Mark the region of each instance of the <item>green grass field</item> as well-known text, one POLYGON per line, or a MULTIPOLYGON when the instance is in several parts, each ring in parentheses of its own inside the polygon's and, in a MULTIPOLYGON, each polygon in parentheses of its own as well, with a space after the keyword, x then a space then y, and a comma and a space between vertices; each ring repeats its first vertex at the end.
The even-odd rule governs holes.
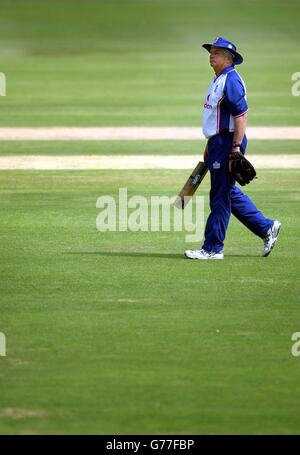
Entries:
POLYGON ((83 126, 152 125, 183 126, 200 125, 203 98, 212 75, 208 62, 208 53, 201 47, 202 43, 211 41, 217 36, 226 36, 237 42, 246 62, 238 68, 248 87, 249 119, 250 125, 299 125, 299 98, 291 96, 292 74, 299 71, 300 11, 298 0, 274 0, 241 2, 237 0, 164 0, 113 0, 107 1, 85 0, 53 0, 49 2, 38 0, 1 0, 0 33, 0 71, 7 75, 7 98, 1 99, 0 122, 2 126, 83 126))
MULTIPOLYGON (((50 155, 54 156, 69 155, 168 155, 183 155, 198 154, 202 156, 205 146, 205 141, 183 141, 179 140, 169 141, 168 140, 160 141, 153 141, 0 141, 0 156, 33 155, 50 155)), ((286 140, 263 141, 257 140, 253 140, 248 142, 247 151, 249 157, 253 154, 274 154, 276 155, 285 154, 289 155, 300 154, 300 141, 286 140)))
POLYGON ((97 197, 104 194, 116 195, 118 186, 127 185, 129 194, 171 194, 178 181, 184 179, 185 171, 95 172, 11 172, 1 172, 1 273, 1 324, 7 336, 8 356, 1 359, 1 400, 0 423, 1 433, 150 433, 299 433, 299 360, 291 355, 291 335, 299 326, 299 289, 297 281, 299 268, 299 220, 295 215, 295 208, 299 203, 299 171, 276 172, 266 171, 248 192, 267 215, 278 217, 283 223, 282 234, 272 255, 266 259, 260 257, 262 243, 235 220, 231 220, 226 246, 226 259, 220 263, 202 263, 185 260, 182 255, 187 246, 184 233, 114 232, 101 233, 96 230, 95 219, 100 210, 95 207, 97 197), (17 415, 5 415, 11 407, 17 415), (25 416, 28 409, 33 411, 33 416, 25 416), (281 189, 274 191, 274 181, 281 189))
MULTIPOLYGON (((185 261, 183 251, 200 245, 185 242, 185 232, 100 232, 96 230, 97 197, 108 194, 116 197, 120 187, 128 187, 128 195, 174 195, 187 178, 187 170, 51 171, 0 171, 0 331, 6 335, 7 355, 0 357, 0 434, 299 434, 300 402, 300 357, 292 357, 292 333, 300 331, 299 308, 299 235, 300 169, 281 170, 259 170, 259 178, 245 190, 267 217, 280 219, 283 227, 274 251, 268 258, 260 257, 262 242, 232 218, 226 239, 224 261, 185 261)), ((7 77, 7 95, 0 98, 0 126, 201 126, 202 97, 213 75, 208 65, 208 54, 200 45, 222 35, 236 42, 246 61, 239 69, 248 87, 249 124, 259 126, 300 126, 300 97, 291 96, 292 74, 299 71, 299 0, 250 1, 142 0, 52 0, 0 0, 0 69, 7 77)), ((202 154, 204 141, 123 141, 92 142, 1 141, 0 155, 75 155, 202 154)), ((299 154, 300 141, 285 141, 249 141, 248 154, 299 154)), ((205 216, 208 212, 208 177, 197 193, 205 195, 205 216)))

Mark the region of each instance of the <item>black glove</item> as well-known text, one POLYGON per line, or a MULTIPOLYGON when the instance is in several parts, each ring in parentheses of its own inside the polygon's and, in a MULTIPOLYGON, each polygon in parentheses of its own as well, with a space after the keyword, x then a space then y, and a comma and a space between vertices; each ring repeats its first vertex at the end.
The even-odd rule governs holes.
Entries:
POLYGON ((229 156, 229 162, 228 166, 229 168, 229 175, 235 180, 242 186, 250 183, 256 176, 256 172, 253 166, 244 156, 241 152, 237 151, 235 152, 231 152, 229 156))

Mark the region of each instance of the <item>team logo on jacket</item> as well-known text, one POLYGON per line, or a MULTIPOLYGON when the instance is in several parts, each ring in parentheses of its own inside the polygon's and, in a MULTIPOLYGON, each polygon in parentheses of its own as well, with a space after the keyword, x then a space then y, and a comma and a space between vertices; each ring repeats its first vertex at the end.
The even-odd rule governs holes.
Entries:
POLYGON ((208 109, 212 109, 213 108, 211 104, 207 103, 209 102, 210 94, 207 96, 207 99, 204 105, 204 108, 208 109))
POLYGON ((220 169, 220 162, 215 161, 213 164, 213 169, 220 169))

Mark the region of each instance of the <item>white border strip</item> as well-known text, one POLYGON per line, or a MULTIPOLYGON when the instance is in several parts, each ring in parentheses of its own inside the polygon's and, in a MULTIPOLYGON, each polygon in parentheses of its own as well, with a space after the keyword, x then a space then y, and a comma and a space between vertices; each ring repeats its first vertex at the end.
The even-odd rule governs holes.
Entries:
MULTIPOLYGON (((149 141, 154 140, 196 140, 205 139, 200 128, 196 127, 97 127, 93 128, 87 127, 80 128, 74 127, 42 127, 40 128, 0 128, 0 140, 5 140, 10 141, 14 140, 19 141, 23 140, 42 141, 76 141, 80 140, 93 141, 113 141, 120 140, 127 141, 145 140, 149 141)), ((300 127, 248 127, 246 132, 248 139, 267 140, 300 140, 300 127)))
MULTIPOLYGON (((200 155, 165 156, 157 155, 152 155, 126 156, 122 155, 118 156, 98 156, 93 155, 89 156, 0 156, 0 170, 11 170, 15 169, 24 170, 90 170, 94 169, 98 170, 111 169, 188 169, 192 170, 201 159, 200 155)), ((274 169, 279 169, 300 168, 300 155, 250 155, 248 157, 255 167, 259 169, 269 168, 274 169)))

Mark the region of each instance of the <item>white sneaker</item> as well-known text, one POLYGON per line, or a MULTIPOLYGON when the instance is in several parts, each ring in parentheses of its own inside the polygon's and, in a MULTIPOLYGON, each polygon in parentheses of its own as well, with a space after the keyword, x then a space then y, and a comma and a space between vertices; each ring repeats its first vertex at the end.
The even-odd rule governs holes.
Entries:
POLYGON ((281 223, 277 220, 275 220, 271 228, 268 230, 267 235, 264 240, 263 250, 262 251, 262 255, 263 257, 267 257, 269 255, 277 240, 277 237, 279 233, 281 227, 281 223))
POLYGON ((223 256, 223 252, 219 253, 213 252, 208 252, 203 249, 200 249, 196 250, 186 250, 184 254, 186 258, 193 259, 207 260, 212 259, 212 260, 223 259, 224 255, 223 256))

